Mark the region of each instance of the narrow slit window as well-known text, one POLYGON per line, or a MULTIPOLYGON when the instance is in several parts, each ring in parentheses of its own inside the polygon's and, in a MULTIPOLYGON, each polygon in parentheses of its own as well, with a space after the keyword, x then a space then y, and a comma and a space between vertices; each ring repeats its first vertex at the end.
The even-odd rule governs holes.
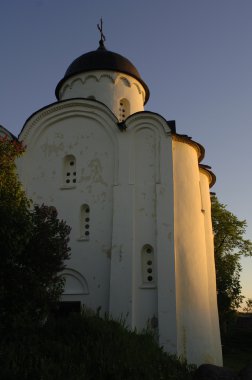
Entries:
POLYGON ((89 240, 90 236, 90 208, 87 204, 83 204, 81 207, 80 212, 80 239, 83 240, 89 240))
POLYGON ((142 249, 141 257, 142 261, 142 281, 143 285, 153 285, 155 281, 154 264, 154 251, 152 246, 147 244, 142 249))
POLYGON ((119 121, 121 122, 123 121, 129 116, 130 112, 130 108, 129 101, 126 99, 121 99, 119 102, 119 121))
POLYGON ((64 159, 63 181, 63 186, 66 187, 73 187, 76 185, 77 179, 76 164, 76 160, 74 156, 72 155, 66 155, 64 159))

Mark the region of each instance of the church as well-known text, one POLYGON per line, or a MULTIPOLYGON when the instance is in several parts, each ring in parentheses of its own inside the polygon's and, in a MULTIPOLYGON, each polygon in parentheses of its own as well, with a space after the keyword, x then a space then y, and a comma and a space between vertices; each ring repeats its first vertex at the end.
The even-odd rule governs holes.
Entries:
MULTIPOLYGON (((64 219, 71 228, 71 257, 64 272, 65 286, 62 302, 82 305, 118 320, 123 320, 129 328, 138 330, 151 329, 165 350, 195 364, 210 363, 222 365, 222 358, 217 307, 213 239, 211 218, 210 188, 216 180, 209 166, 201 164, 204 157, 204 148, 188 136, 176 133, 175 121, 168 121, 159 114, 143 110, 150 94, 149 89, 134 65, 124 56, 106 49, 104 42, 102 31, 98 49, 81 55, 70 64, 55 90, 57 101, 37 111, 28 118, 18 137, 26 147, 26 151, 17 164, 19 176, 28 196, 35 203, 56 206, 60 218, 64 219)), ((1 133, 8 133, 3 127, 1 133)))

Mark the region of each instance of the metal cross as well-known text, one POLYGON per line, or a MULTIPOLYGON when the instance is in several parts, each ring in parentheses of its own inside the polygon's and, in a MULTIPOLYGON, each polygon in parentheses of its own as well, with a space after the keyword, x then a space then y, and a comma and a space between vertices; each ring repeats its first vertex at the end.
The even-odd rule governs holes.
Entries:
POLYGON ((100 21, 100 25, 98 24, 97 23, 97 27, 100 32, 101 37, 100 35, 101 40, 100 38, 100 42, 103 46, 103 44, 106 39, 104 34, 103 33, 103 21, 101 17, 100 21))

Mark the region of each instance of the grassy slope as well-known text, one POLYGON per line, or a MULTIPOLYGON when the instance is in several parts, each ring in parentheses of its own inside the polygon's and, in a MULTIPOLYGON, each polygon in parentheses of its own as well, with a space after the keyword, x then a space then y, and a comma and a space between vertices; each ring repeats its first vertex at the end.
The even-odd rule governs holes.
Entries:
POLYGON ((119 323, 109 320, 104 320, 95 315, 74 315, 64 319, 52 319, 43 326, 39 332, 20 331, 12 332, 4 343, 5 351, 2 357, 2 375, 5 380, 26 380, 30 379, 57 380, 87 380, 91 379, 100 380, 154 380, 168 379, 185 380, 192 380, 193 368, 164 353, 158 346, 151 335, 147 333, 139 334, 127 330, 119 323))
MULTIPOLYGON (((85 314, 81 315, 73 315, 68 318, 49 319, 46 324, 39 329, 30 327, 9 331, 1 341, 0 354, 1 379, 10 380, 32 380, 36 379, 47 380, 127 380, 181 380, 192 380, 195 368, 189 366, 164 352, 156 343, 153 337, 150 333, 139 334, 129 331, 120 323, 107 319, 101 319, 96 315, 85 314)), ((224 366, 239 370, 252 360, 252 330, 236 328, 233 332, 224 342, 224 366)))

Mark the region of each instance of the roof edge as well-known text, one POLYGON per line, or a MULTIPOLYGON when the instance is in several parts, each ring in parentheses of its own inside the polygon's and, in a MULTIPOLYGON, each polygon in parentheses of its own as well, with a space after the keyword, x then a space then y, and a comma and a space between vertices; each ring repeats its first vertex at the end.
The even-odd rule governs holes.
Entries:
POLYGON ((81 71, 81 70, 78 72, 74 74, 68 76, 64 76, 58 83, 56 86, 55 91, 55 95, 57 100, 59 101, 59 94, 61 86, 63 85, 65 81, 78 75, 85 72, 89 72, 102 71, 102 70, 112 72, 116 72, 120 73, 125 74, 132 77, 138 81, 139 82, 140 82, 143 87, 145 91, 145 96, 144 105, 147 103, 150 97, 150 92, 148 87, 144 81, 140 78, 136 76, 135 77, 132 73, 125 71, 117 71, 109 69, 89 69, 91 70, 81 71))

